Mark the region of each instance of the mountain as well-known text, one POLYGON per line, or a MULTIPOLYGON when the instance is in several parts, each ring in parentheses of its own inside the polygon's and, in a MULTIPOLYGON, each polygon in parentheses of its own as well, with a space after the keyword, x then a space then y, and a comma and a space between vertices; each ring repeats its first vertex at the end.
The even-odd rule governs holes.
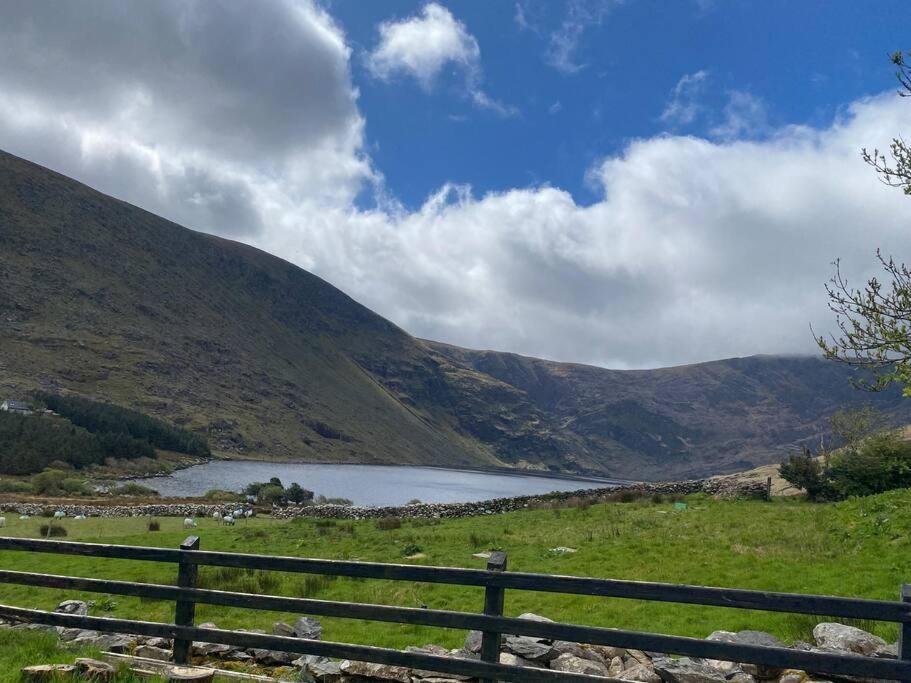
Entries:
POLYGON ((753 357, 656 370, 619 371, 467 349, 416 339, 314 275, 250 246, 189 230, 31 163, 0 151, 0 397, 14 397, 37 389, 68 392, 129 406, 205 434, 215 453, 231 456, 334 462, 422 464, 462 467, 523 467, 648 479, 727 472, 777 460, 789 445, 818 439, 834 409, 873 400, 895 423, 911 421, 911 405, 894 392, 872 396, 851 389, 846 368, 814 358, 753 357))

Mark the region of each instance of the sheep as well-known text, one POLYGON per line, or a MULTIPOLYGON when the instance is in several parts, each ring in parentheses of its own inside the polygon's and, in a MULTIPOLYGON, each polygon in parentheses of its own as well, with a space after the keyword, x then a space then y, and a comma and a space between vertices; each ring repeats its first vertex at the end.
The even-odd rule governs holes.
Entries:
POLYGON ((249 519, 253 517, 254 513, 253 509, 248 509, 244 514, 245 518, 249 519))
POLYGON ((26 514, 22 514, 24 515, 20 515, 19 519, 22 520, 26 520, 30 519, 30 516, 26 514))
POLYGON ((233 516, 229 515, 225 515, 223 518, 223 524, 231 526, 235 525, 235 519, 233 516))
POLYGON ((220 512, 216 510, 212 515, 213 519, 217 521, 221 520, 222 516, 220 512))
POLYGON ((60 519, 64 518, 67 514, 63 511, 59 510, 54 512, 53 518, 56 519, 60 519))
POLYGON ((197 523, 195 519, 189 518, 185 518, 183 522, 183 528, 186 529, 193 528, 197 527, 197 523))
POLYGON ((237 509, 233 512, 232 516, 236 519, 242 518, 244 513, 242 509, 237 509))
POLYGON ((0 528, 4 528, 6 525, 6 518, 4 517, 0 517, 0 528))
POLYGON ((79 514, 74 517, 74 520, 84 520, 86 519, 86 515, 84 514, 79 514))

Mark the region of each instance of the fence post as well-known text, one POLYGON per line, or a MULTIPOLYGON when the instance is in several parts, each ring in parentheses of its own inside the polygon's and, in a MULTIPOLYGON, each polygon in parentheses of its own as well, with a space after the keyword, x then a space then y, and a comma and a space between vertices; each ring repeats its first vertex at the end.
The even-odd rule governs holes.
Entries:
POLYGON ((771 501, 772 497, 772 477, 768 475, 766 485, 766 497, 765 495, 767 501, 771 501))
MULTIPOLYGON (((907 662, 911 660, 911 622, 900 622, 899 627, 898 654, 898 658, 907 662)), ((900 593, 900 600, 905 603, 911 603, 911 584, 903 584, 900 593)))
MULTIPOLYGON (((481 660, 486 662, 499 663, 501 641, 501 633, 485 631, 482 633, 481 660)), ((485 590, 484 614, 492 616, 502 616, 504 606, 505 588, 487 586, 485 590)), ((507 567, 507 555, 503 552, 496 551, 491 553, 487 566, 487 571, 503 572, 507 567)), ((497 683, 492 679, 482 679, 480 683, 497 683)))
MULTIPOLYGON (((198 565, 188 562, 183 552, 191 552, 200 548, 200 539, 196 536, 189 536, 180 544, 181 556, 178 567, 177 586, 184 588, 195 588, 198 571, 198 565)), ((192 600, 177 600, 175 610, 175 625, 182 626, 194 626, 195 604, 192 600)), ((173 644, 173 658, 175 663, 183 665, 191 665, 192 647, 192 640, 179 639, 175 638, 173 644)))

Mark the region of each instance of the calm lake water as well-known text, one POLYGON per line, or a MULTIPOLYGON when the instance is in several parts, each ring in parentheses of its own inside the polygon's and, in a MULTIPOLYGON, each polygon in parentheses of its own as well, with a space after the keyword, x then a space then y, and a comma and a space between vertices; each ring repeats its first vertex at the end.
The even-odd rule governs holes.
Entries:
POLYGON ((423 502, 470 502, 502 497, 539 494, 555 491, 602 487, 617 483, 607 480, 584 480, 514 474, 487 473, 427 467, 279 463, 248 461, 214 461, 178 471, 169 476, 134 480, 157 490, 164 496, 200 496, 212 488, 239 491, 249 483, 277 477, 287 486, 294 481, 319 495, 349 498, 357 505, 367 506, 400 505, 417 498, 423 502))

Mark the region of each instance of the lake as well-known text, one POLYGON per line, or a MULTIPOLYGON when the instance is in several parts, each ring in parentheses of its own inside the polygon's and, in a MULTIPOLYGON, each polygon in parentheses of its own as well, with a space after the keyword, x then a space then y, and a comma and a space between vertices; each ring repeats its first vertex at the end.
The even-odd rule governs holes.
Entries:
POLYGON ((498 498, 609 486, 621 482, 598 479, 578 479, 520 474, 481 472, 429 467, 284 463, 253 461, 214 461, 180 470, 168 476, 131 480, 152 487, 164 496, 187 497, 203 496, 209 489, 241 490, 249 483, 278 477, 286 487, 294 481, 318 495, 351 499, 356 505, 367 506, 402 505, 415 498, 427 503, 470 502, 498 498))

